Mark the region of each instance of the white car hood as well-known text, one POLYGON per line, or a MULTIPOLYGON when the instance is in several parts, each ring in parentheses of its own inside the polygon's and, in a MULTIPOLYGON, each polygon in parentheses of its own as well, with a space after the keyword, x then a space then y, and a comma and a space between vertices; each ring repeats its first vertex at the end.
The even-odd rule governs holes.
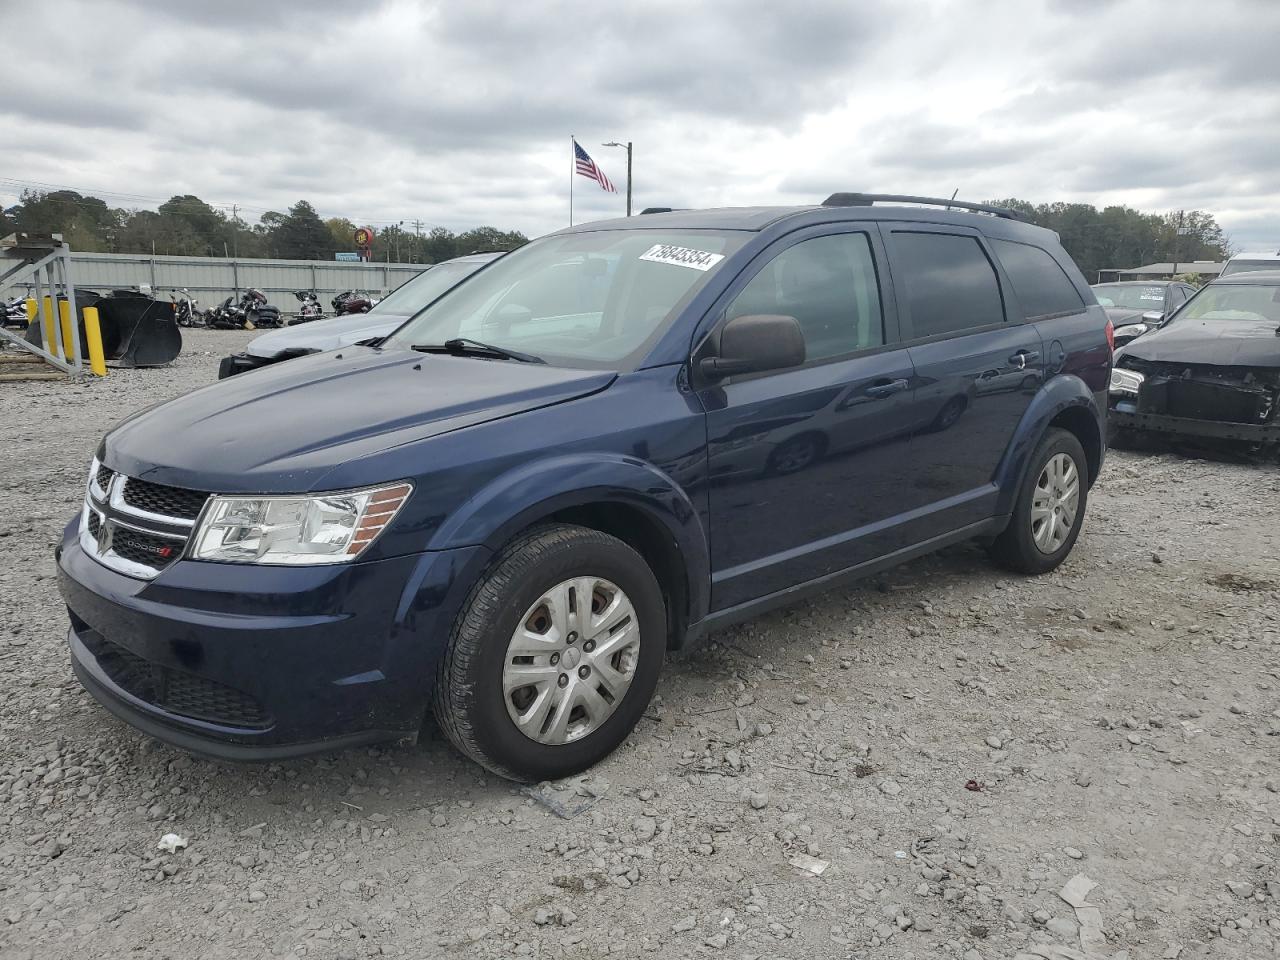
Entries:
POLYGON ((407 319, 406 316, 375 313, 353 314, 324 319, 273 330, 257 337, 248 344, 247 353, 251 356, 270 359, 287 352, 325 352, 377 337, 387 336, 407 319))

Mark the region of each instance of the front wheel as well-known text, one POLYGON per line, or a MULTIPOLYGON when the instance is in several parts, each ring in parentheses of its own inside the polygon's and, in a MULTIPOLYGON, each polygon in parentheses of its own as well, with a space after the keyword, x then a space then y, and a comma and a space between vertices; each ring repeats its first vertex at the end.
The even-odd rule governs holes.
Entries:
POLYGON ((1041 574, 1051 571, 1064 561, 1077 540, 1085 513, 1088 495, 1087 462, 1082 446, 1074 434, 1055 427, 1048 431, 1032 455, 1030 468, 1022 484, 1008 527, 995 539, 990 548, 993 558, 1008 569, 1027 574, 1041 574))
POLYGON ((435 681, 434 711, 442 729, 458 749, 488 769, 510 779, 536 781, 564 777, 587 768, 615 750, 636 726, 654 692, 666 647, 666 612, 660 587, 644 559, 624 542, 598 531, 566 524, 537 528, 508 545, 470 595, 454 627, 435 681))

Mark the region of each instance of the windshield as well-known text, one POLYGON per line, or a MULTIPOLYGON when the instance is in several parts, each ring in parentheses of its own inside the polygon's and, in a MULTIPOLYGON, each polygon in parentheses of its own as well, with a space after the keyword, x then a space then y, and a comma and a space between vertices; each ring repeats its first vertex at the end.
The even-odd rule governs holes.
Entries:
POLYGON ((399 286, 373 307, 368 313, 412 316, 468 276, 485 265, 488 261, 443 262, 426 270, 399 286))
POLYGON ((1280 322, 1280 285, 1244 284, 1231 284, 1208 287, 1190 301, 1177 316, 1176 320, 1238 320, 1280 322))
POLYGON ((1116 307, 1147 311, 1164 311, 1165 287, 1158 285, 1101 284, 1093 287, 1099 304, 1104 307, 1116 307))
POLYGON ((398 330, 385 344, 392 348, 442 344, 454 338, 468 338, 508 350, 535 355, 553 364, 613 370, 638 362, 687 300, 718 270, 726 257, 741 247, 749 233, 702 231, 613 230, 549 236, 511 252, 473 280, 444 296, 398 330))
POLYGON ((1280 270, 1280 257, 1262 260, 1256 260, 1234 259, 1230 260, 1221 272, 1220 276, 1227 276, 1232 274, 1270 270, 1280 270))

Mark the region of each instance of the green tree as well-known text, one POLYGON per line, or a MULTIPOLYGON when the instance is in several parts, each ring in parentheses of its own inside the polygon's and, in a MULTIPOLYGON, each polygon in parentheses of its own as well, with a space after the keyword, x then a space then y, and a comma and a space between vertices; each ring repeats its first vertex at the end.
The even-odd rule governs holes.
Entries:
POLYGON ((331 235, 336 251, 355 251, 354 233, 357 227, 351 220, 345 217, 333 217, 325 220, 325 225, 331 235))
POLYGON ((479 251, 498 250, 511 250, 528 242, 528 238, 516 231, 504 232, 492 227, 482 226, 465 232, 457 237, 455 245, 456 255, 463 255, 479 251))
POLYGON ((112 236, 119 223, 119 213, 111 209, 100 199, 69 190, 45 192, 24 190, 18 205, 11 209, 11 222, 14 230, 31 233, 59 233, 75 249, 97 252, 108 251, 112 236))
POLYGON ((424 262, 438 263, 451 258, 457 255, 457 238, 453 232, 443 227, 432 228, 422 242, 422 251, 424 262))
POLYGON ((267 230, 272 255, 286 259, 332 259, 337 246, 333 235, 308 202, 300 200, 290 208, 288 215, 281 215, 274 212, 262 215, 262 223, 267 230))
POLYGON ((1170 214, 1145 213, 1125 206, 1111 206, 1100 211, 1088 204, 1058 202, 1035 205, 1015 198, 991 202, 1018 211, 1035 223, 1058 233, 1064 247, 1090 282, 1096 282, 1100 270, 1139 266, 1151 262, 1207 260, 1221 260, 1230 255, 1229 240, 1212 215, 1204 211, 1186 211, 1170 214))

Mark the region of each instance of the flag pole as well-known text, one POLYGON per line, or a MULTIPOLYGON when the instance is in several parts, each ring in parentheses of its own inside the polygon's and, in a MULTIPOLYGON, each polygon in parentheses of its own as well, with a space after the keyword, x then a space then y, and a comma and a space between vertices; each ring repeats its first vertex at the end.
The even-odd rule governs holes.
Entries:
POLYGON ((574 135, 571 135, 570 164, 570 184, 569 207, 569 226, 573 226, 573 198, 574 176, 576 165, 574 146, 575 140, 574 135))

